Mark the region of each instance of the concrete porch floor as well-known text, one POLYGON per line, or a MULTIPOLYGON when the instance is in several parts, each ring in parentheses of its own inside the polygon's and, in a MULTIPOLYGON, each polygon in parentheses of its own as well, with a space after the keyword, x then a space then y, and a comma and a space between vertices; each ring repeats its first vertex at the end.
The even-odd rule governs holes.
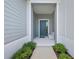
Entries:
POLYGON ((50 47, 46 46, 39 46, 37 47, 36 47, 30 59, 57 59, 56 55, 52 47, 48 46, 50 47))
POLYGON ((38 46, 53 46, 55 44, 55 40, 54 39, 50 39, 47 37, 45 38, 36 38, 32 41, 38 44, 36 45, 38 46))

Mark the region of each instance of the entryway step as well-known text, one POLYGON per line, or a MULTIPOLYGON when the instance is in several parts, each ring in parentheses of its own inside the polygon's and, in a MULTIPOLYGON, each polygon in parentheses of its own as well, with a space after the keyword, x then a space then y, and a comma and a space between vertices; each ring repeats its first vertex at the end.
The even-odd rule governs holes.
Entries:
POLYGON ((47 46, 40 46, 36 47, 31 57, 31 59, 57 59, 56 55, 53 49, 51 48, 53 47, 47 46))
POLYGON ((32 41, 34 42, 38 45, 36 46, 53 46, 55 43, 54 39, 52 40, 48 38, 36 38, 32 41))

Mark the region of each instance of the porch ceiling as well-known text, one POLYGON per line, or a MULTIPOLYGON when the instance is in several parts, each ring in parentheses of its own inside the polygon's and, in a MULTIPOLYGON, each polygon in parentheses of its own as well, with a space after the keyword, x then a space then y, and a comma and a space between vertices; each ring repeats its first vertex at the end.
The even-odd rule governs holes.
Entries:
POLYGON ((56 5, 57 4, 33 4, 33 9, 36 14, 51 14, 55 11, 56 5))

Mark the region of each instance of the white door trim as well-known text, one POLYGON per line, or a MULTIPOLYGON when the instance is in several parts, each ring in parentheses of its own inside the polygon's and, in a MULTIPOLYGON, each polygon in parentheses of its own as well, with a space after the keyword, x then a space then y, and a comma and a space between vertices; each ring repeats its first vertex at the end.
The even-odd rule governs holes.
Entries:
POLYGON ((49 19, 38 19, 38 35, 40 39, 40 21, 43 20, 47 20, 48 22, 48 36, 49 34, 49 19))

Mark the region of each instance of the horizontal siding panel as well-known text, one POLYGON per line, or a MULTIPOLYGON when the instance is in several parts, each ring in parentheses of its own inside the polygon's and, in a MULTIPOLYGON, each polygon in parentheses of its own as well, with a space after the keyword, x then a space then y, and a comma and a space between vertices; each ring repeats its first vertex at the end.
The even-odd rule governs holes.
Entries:
POLYGON ((16 40, 25 36, 26 36, 26 3, 25 2, 27 1, 23 0, 5 0, 4 3, 5 3, 4 8, 5 6, 4 13, 5 11, 4 16, 4 32, 5 38, 4 36, 5 41, 5 45, 6 44, 12 41, 16 40))

